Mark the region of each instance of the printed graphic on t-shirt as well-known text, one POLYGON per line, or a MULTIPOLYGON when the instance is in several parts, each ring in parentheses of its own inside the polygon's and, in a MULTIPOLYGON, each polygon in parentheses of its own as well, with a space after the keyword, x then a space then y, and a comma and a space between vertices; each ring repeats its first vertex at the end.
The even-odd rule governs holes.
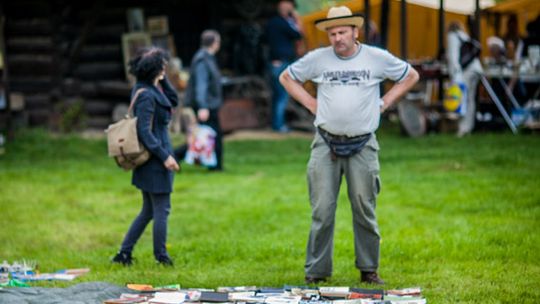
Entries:
POLYGON ((351 86, 357 86, 361 84, 361 83, 365 83, 369 81, 371 76, 371 70, 367 69, 361 69, 359 70, 345 70, 331 71, 327 71, 323 73, 323 82, 328 84, 332 86, 340 86, 344 85, 351 86))

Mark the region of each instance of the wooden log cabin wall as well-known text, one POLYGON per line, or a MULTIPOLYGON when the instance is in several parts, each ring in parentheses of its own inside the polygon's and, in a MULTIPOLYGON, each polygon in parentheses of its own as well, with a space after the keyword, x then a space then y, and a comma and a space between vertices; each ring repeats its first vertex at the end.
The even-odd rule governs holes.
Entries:
POLYGON ((75 117, 82 120, 78 127, 103 130, 112 120, 112 112, 116 105, 129 102, 130 83, 126 79, 122 46, 122 36, 129 31, 128 12, 134 8, 140 8, 146 21, 153 16, 165 16, 168 21, 168 32, 173 42, 173 55, 179 57, 185 68, 189 65, 192 56, 199 47, 199 36, 204 29, 213 28, 222 33, 222 49, 218 55, 218 60, 225 75, 233 76, 258 75, 262 77, 264 73, 263 47, 260 43, 260 35, 267 19, 273 14, 275 0, 249 0, 231 1, 207 0, 157 1, 135 0, 96 1, 40 0, 5 1, 1 6, 5 24, 4 29, 5 57, 8 73, 4 78, 9 96, 19 100, 20 113, 15 115, 18 124, 32 126, 43 126, 55 129, 63 127, 67 123, 76 124, 75 117))

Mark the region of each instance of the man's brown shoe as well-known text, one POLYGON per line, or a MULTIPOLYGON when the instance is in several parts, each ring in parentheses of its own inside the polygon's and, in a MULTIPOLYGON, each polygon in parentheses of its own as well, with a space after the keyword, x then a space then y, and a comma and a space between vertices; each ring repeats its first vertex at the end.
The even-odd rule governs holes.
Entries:
POLYGON ((361 282, 367 283, 369 284, 384 285, 384 281, 380 278, 376 272, 361 272, 361 282))
POLYGON ((320 278, 308 276, 305 277, 305 283, 308 285, 321 283, 319 282, 326 282, 327 280, 328 279, 324 277, 320 278))

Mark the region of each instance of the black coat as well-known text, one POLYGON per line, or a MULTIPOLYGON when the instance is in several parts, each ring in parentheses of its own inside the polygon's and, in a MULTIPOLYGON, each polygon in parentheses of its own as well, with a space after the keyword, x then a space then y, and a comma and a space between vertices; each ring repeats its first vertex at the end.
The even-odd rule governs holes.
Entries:
POLYGON ((134 169, 132 177, 132 184, 141 190, 153 193, 168 193, 172 192, 172 185, 174 176, 174 172, 165 168, 164 163, 168 156, 173 154, 173 152, 168 132, 168 126, 171 119, 171 115, 172 109, 178 105, 178 97, 176 92, 166 79, 160 82, 163 92, 155 86, 147 83, 137 82, 131 94, 142 88, 146 89, 139 94, 134 106, 134 114, 137 118, 137 132, 139 139, 150 152, 152 157, 144 164, 134 169))

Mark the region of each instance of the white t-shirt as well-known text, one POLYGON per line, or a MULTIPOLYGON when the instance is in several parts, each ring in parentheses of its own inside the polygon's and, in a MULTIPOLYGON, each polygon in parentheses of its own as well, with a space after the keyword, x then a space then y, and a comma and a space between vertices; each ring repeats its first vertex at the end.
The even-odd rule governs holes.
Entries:
POLYGON ((311 80, 317 84, 317 111, 314 125, 320 127, 333 134, 338 135, 356 136, 374 132, 379 126, 381 102, 379 84, 387 78, 396 81, 400 81, 406 77, 410 69, 408 63, 392 55, 388 51, 364 44, 360 44, 357 53, 350 57, 344 58, 337 55, 331 46, 317 49, 310 52, 287 68, 289 74, 294 79, 300 82, 311 80))

